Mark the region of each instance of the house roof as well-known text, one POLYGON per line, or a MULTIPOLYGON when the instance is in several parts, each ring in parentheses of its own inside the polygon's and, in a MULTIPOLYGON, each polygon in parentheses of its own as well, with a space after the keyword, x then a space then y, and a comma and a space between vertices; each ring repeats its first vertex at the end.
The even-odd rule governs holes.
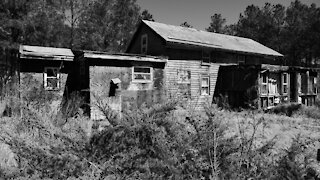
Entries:
POLYGON ((21 45, 19 50, 20 56, 20 58, 25 59, 35 59, 52 60, 56 60, 73 61, 74 57, 74 55, 71 49, 64 48, 44 47, 37 46, 21 45))
POLYGON ((199 46, 218 49, 237 52, 269 56, 276 56, 281 57, 283 55, 255 41, 251 39, 247 38, 240 37, 210 32, 198 30, 191 28, 184 27, 171 25, 149 21, 143 20, 142 22, 148 26, 164 39, 167 42, 199 46))
POLYGON ((136 61, 155 62, 159 62, 163 63, 167 62, 167 59, 169 58, 161 57, 151 56, 145 55, 141 55, 122 53, 110 53, 106 52, 90 51, 82 51, 85 58, 99 59, 103 59, 108 60, 106 59, 115 60, 132 61, 136 61))

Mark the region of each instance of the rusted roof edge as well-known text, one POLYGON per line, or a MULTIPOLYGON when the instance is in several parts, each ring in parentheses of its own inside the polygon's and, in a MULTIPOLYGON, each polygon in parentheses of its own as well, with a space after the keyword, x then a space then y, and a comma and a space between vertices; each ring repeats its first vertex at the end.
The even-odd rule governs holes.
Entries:
POLYGON ((73 61, 74 57, 62 56, 51 56, 47 55, 31 54, 20 54, 20 59, 31 59, 46 60, 54 60, 69 61, 73 61))
POLYGON ((155 62, 159 62, 166 63, 168 59, 169 58, 161 57, 149 56, 145 55, 127 54, 122 54, 124 53, 118 54, 112 54, 100 52, 87 51, 83 51, 84 55, 82 55, 86 58, 101 59, 120 60, 138 61, 155 62))

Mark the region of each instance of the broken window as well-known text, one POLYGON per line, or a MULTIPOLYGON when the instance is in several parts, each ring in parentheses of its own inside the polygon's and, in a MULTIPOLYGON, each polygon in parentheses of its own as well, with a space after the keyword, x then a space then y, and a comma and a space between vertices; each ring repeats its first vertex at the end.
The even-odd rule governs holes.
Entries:
POLYGON ((179 92, 182 96, 183 97, 188 99, 191 98, 191 72, 190 70, 182 69, 178 69, 177 72, 177 83, 179 92))
POLYGON ((152 68, 150 67, 133 67, 133 81, 138 82, 151 82, 152 80, 152 68))
POLYGON ((145 35, 142 35, 141 40, 141 54, 147 54, 148 39, 148 38, 147 34, 143 34, 145 35))
POLYGON ((288 92, 288 87, 289 77, 288 73, 283 73, 282 76, 282 92, 283 94, 287 94, 288 92))
POLYGON ((44 88, 47 90, 58 90, 60 87, 60 83, 59 68, 50 67, 46 67, 45 69, 44 76, 44 88))
POLYGON ((204 75, 203 77, 202 75, 201 82, 201 95, 209 95, 210 93, 210 83, 209 79, 210 80, 208 75, 204 75))

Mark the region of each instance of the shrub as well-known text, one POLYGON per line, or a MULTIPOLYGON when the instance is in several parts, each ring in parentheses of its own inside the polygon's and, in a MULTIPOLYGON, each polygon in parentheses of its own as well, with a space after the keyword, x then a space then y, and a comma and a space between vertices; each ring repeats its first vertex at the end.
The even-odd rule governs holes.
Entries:
POLYGON ((316 106, 303 106, 296 114, 298 115, 308 117, 306 118, 320 119, 320 108, 316 106))
MULTIPOLYGON (((283 151, 274 153, 277 137, 262 139, 268 115, 260 114, 256 111, 248 111, 236 112, 221 110, 213 106, 206 108, 204 112, 191 111, 185 110, 185 113, 175 113, 184 109, 176 107, 180 104, 174 100, 161 104, 157 104, 150 108, 145 107, 134 111, 127 111, 120 116, 111 111, 108 106, 104 106, 106 121, 112 122, 104 130, 91 132, 91 121, 80 114, 75 117, 67 118, 65 122, 59 126, 55 126, 56 115, 28 106, 20 106, 24 116, 0 119, 0 141, 5 142, 19 158, 19 173, 14 176, 9 176, 5 178, 32 179, 164 179, 283 179, 289 178, 294 179, 302 179, 308 174, 314 174, 314 168, 310 168, 311 154, 304 149, 314 140, 308 140, 304 137, 296 137, 290 147, 283 151)), ((285 116, 278 116, 280 120, 285 116)))

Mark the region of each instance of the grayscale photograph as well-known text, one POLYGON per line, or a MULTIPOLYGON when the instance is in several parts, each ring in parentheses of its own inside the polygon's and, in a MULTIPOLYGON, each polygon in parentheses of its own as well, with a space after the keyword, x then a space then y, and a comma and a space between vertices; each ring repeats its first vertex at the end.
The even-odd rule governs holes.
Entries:
POLYGON ((320 4, 320 0, 25 0, 0 0, 0 180, 182 180, 320 180, 320 92, 320 4))

